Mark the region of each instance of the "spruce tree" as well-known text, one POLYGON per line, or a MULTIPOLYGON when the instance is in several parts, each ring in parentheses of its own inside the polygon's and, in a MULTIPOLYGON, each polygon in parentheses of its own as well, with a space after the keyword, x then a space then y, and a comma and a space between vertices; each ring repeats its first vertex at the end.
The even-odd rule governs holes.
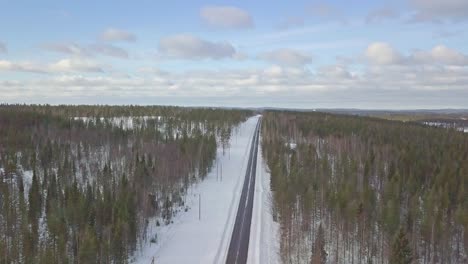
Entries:
POLYGON ((396 236, 392 246, 392 249, 389 263, 392 264, 411 264, 413 259, 411 250, 408 239, 406 237, 405 232, 402 227, 400 229, 396 236))
POLYGON ((325 240, 324 231, 321 224, 320 224, 316 235, 316 239, 314 244, 311 258, 310 263, 313 264, 325 264, 327 259, 327 254, 324 248, 325 246, 325 240))
POLYGON ((33 174, 31 187, 30 187, 28 199, 29 201, 29 209, 30 207, 29 216, 31 221, 37 220, 40 216, 42 202, 42 198, 40 192, 40 190, 39 181, 35 170, 33 170, 33 174))
POLYGON ((29 192, 28 201, 29 199, 29 209, 28 214, 29 222, 31 225, 31 237, 30 237, 31 247, 34 252, 39 238, 38 229, 38 222, 41 212, 42 203, 42 199, 40 191, 40 186, 38 178, 35 169, 33 171, 32 183, 29 192))

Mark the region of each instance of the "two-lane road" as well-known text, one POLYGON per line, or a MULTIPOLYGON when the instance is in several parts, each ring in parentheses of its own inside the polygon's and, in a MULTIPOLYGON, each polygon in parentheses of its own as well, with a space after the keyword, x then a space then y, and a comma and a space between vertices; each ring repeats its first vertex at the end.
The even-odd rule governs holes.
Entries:
POLYGON ((247 261, 252 216, 254 197, 255 181, 259 135, 261 122, 261 117, 257 124, 252 141, 249 157, 245 178, 242 191, 231 240, 228 251, 226 261, 227 264, 245 264, 247 261))

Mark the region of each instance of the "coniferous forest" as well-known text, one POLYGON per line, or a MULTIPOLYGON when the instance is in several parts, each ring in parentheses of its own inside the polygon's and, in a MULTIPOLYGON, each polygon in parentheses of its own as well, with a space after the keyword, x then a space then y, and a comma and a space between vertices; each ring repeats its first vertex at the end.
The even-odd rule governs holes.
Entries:
MULTIPOLYGON (((185 197, 191 185, 204 179, 215 163, 217 148, 229 149, 229 139, 238 125, 252 115, 254 111, 201 108, 186 108, 167 106, 96 106, 0 105, 0 263, 128 263, 144 241, 154 240, 147 234, 151 219, 157 218, 160 225, 170 225, 175 215, 185 208, 185 197)), ((279 111, 263 111, 261 138, 263 159, 271 175, 272 209, 274 220, 279 223, 280 258, 283 263, 392 263, 466 263, 468 250, 468 202, 466 190, 468 186, 468 134, 459 131, 454 127, 430 127, 417 122, 405 122, 330 113, 279 111)))
POLYGON ((234 127, 251 115, 251 111, 194 108, 127 106, 91 106, 1 105, 0 113, 0 263, 126 263, 141 241, 149 239, 146 234, 149 218, 156 216, 168 224, 178 208, 184 205, 184 194, 192 183, 202 180, 213 164, 218 144, 228 148, 229 138, 234 127))
POLYGON ((280 224, 280 255, 284 263, 466 263, 468 248, 468 201, 467 197, 468 181, 468 134, 456 130, 424 126, 420 124, 391 121, 374 118, 310 112, 268 111, 263 114, 262 129, 262 144, 264 157, 271 172, 271 187, 273 192, 274 216, 280 224))

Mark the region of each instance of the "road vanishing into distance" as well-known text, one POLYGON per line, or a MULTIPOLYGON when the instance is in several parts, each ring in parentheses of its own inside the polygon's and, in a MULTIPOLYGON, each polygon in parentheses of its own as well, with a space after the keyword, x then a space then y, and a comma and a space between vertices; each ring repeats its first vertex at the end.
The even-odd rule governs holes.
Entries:
POLYGON ((252 141, 249 157, 246 173, 239 204, 235 222, 229 247, 226 260, 226 264, 245 264, 247 261, 251 224, 253 208, 255 185, 256 172, 257 156, 259 140, 259 135, 261 122, 261 118, 259 118, 252 141))

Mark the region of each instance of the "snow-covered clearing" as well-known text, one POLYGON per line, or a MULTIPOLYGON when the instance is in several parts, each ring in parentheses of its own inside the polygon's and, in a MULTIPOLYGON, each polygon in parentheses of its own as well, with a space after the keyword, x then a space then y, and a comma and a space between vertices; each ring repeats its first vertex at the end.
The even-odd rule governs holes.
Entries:
MULTIPOLYGON (((279 234, 279 223, 273 221, 272 206, 272 198, 270 187, 270 174, 267 169, 267 166, 263 159, 261 145, 260 143, 259 149, 256 173, 255 193, 254 198, 254 204, 250 237, 248 258, 247 263, 258 264, 273 264, 280 263, 281 259, 279 255, 280 251, 279 234)), ((261 137, 259 141, 261 142, 261 137)))
POLYGON ((430 126, 440 127, 445 128, 454 128, 458 131, 460 131, 466 133, 468 132, 468 127, 459 126, 455 123, 437 122, 423 122, 423 124, 430 126))
MULTIPOLYGON (((232 232, 248 160, 248 152, 259 116, 249 118, 245 123, 240 125, 237 133, 233 132, 229 149, 223 154, 222 145, 217 148, 217 161, 212 170, 203 181, 190 188, 186 198, 186 205, 191 208, 186 212, 179 212, 174 218, 174 222, 168 225, 156 226, 156 219, 151 220, 148 228, 149 238, 156 237, 156 243, 151 243, 150 239, 142 245, 142 249, 137 251, 132 261, 139 263, 151 263, 154 257, 155 263, 224 263, 232 232), (201 197, 201 209, 198 205, 201 197), (201 219, 199 219, 199 208, 201 213, 201 219)), ((269 204, 269 175, 263 170, 263 162, 260 158, 257 172, 259 176, 256 187, 256 195, 254 209, 254 218, 251 231, 254 232, 250 245, 263 248, 255 249, 253 259, 250 263, 276 263, 267 261, 274 258, 266 251, 275 247, 271 242, 276 234, 277 227, 266 218, 271 217, 269 204)))

